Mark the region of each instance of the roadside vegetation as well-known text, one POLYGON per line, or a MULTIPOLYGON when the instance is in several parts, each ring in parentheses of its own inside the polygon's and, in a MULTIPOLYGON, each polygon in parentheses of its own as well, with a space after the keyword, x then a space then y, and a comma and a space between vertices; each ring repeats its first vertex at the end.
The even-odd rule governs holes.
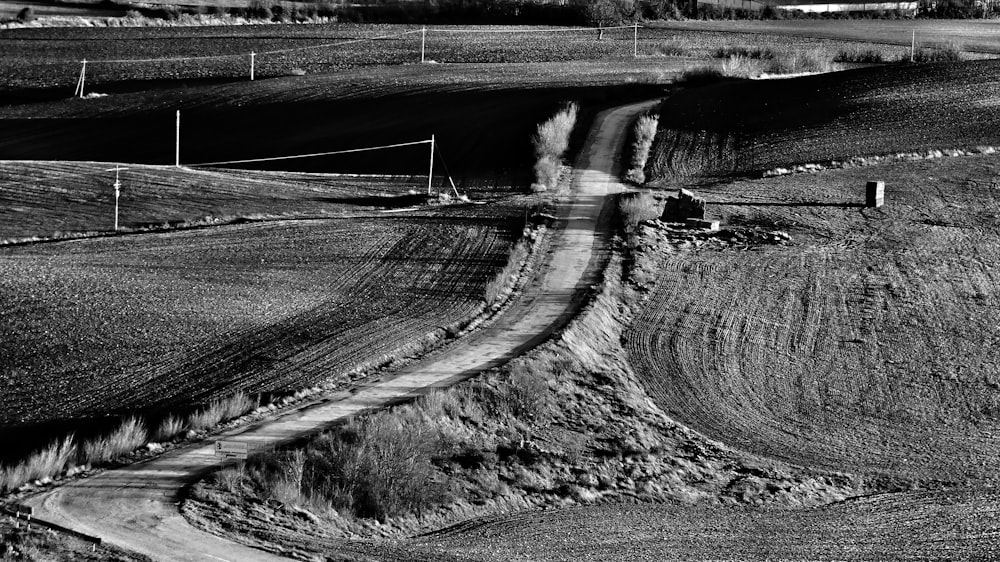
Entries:
POLYGON ((641 185, 645 182, 645 167, 657 130, 659 117, 655 114, 647 114, 639 117, 633 126, 630 165, 625 178, 630 182, 641 185))
POLYGON ((568 149, 570 136, 576 123, 579 107, 576 103, 567 103, 553 117, 539 125, 532 141, 537 159, 534 168, 536 178, 531 187, 532 191, 538 192, 547 190, 555 187, 559 180, 560 170, 563 162, 562 158, 568 149))

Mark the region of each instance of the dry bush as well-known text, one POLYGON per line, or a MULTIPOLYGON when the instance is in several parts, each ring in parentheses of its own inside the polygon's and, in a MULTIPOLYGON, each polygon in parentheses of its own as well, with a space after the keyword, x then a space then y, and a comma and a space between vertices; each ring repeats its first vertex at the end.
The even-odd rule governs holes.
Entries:
POLYGON ((834 57, 832 62, 843 63, 882 63, 886 61, 882 52, 877 49, 855 45, 850 47, 840 49, 834 57))
POLYGON ((675 81, 675 83, 688 86, 698 86, 713 83, 726 78, 727 76, 719 67, 706 65, 685 69, 675 81))
POLYGON ((155 439, 158 441, 169 441, 183 432, 186 428, 184 421, 181 417, 170 414, 161 421, 155 433, 155 439))
POLYGON ((47 447, 33 454, 23 461, 12 466, 0 468, 0 491, 9 492, 16 489, 25 483, 33 480, 55 476, 61 473, 75 456, 77 450, 72 434, 65 437, 60 441, 54 441, 47 447))
POLYGON ((627 179, 637 184, 641 184, 645 182, 644 168, 658 127, 658 115, 647 114, 639 117, 635 124, 634 131, 634 138, 633 151, 631 161, 631 166, 626 175, 627 179))
POLYGON ((117 428, 108 434, 94 438, 83 443, 81 449, 81 462, 95 464, 107 462, 131 452, 142 445, 147 441, 148 435, 144 422, 136 417, 128 417, 117 428))
MULTIPOLYGON (((922 46, 913 53, 913 62, 920 63, 955 62, 961 61, 964 59, 962 47, 954 43, 942 43, 926 46, 922 46)), ((899 61, 904 62, 909 61, 909 54, 904 54, 899 61)))
POLYGON ((627 232, 634 230, 638 223, 644 220, 650 220, 658 218, 663 210, 660 204, 650 191, 644 191, 639 193, 633 193, 623 194, 619 201, 619 211, 622 222, 627 232))
POLYGON ((205 408, 195 411, 188 416, 187 425, 192 430, 199 430, 212 428, 223 422, 240 416, 256 407, 256 403, 242 391, 230 397, 212 401, 205 408))
POLYGON ((777 58, 782 54, 777 50, 770 46, 738 45, 730 45, 717 48, 713 53, 714 58, 726 59, 734 57, 738 57, 762 60, 768 60, 777 58))
POLYGON ((535 167, 536 183, 531 187, 536 191, 542 191, 555 187, 558 180, 558 172, 562 157, 568 148, 570 135, 575 125, 579 109, 577 103, 568 103, 551 118, 538 126, 536 134, 533 138, 533 143, 537 159, 535 167))

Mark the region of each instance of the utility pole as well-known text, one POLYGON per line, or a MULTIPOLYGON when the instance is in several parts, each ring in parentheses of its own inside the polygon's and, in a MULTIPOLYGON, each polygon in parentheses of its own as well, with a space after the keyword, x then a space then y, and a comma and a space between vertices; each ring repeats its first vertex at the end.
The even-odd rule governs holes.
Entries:
POLYGON ((255 53, 251 50, 250 57, 250 81, 254 81, 255 67, 255 53))
POLYGON ((180 168, 180 129, 181 119, 180 110, 176 110, 176 122, 175 145, 175 167, 180 168))
POLYGON ((911 56, 910 63, 915 62, 915 30, 916 29, 912 30, 911 41, 911 56))
POLYGON ((431 196, 434 162, 435 137, 432 133, 431 141, 430 142, 431 146, 430 151, 430 165, 428 181, 428 189, 427 194, 431 196))
POLYGON ((80 98, 84 98, 84 93, 87 61, 85 59, 81 61, 82 63, 81 73, 80 74, 74 95, 78 95, 80 98))
POLYGON ((426 31, 426 27, 422 27, 421 46, 421 55, 420 62, 423 63, 425 62, 425 51, 426 31))
POLYGON ((115 181, 113 185, 115 190, 115 206, 114 227, 114 231, 117 232, 119 227, 119 206, 120 186, 121 184, 119 178, 120 169, 120 165, 116 163, 116 172, 115 181))
POLYGON ((638 58, 637 39, 638 23, 634 23, 634 58, 638 58))

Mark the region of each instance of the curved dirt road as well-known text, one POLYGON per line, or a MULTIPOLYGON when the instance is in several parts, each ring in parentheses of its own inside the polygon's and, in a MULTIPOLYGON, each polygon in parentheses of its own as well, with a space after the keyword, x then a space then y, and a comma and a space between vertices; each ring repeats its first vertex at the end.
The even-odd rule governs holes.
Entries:
MULTIPOLYGON (((575 169, 569 199, 559 202, 559 228, 554 231, 550 253, 516 303, 495 324, 388 378, 310 404, 281 416, 215 437, 247 442, 252 449, 292 439, 341 419, 418 393, 427 388, 446 385, 504 362, 539 343, 571 318, 585 295, 584 289, 595 281, 603 259, 600 251, 607 243, 599 221, 607 196, 621 188, 614 177, 615 160, 631 118, 655 102, 646 102, 607 110, 597 117, 575 169)), ((97 536, 110 543, 163 561, 200 560, 256 561, 284 560, 277 556, 214 536, 188 524, 177 508, 183 486, 218 463, 208 440, 169 452, 150 461, 112 470, 40 494, 25 502, 34 507, 36 517, 97 536)))

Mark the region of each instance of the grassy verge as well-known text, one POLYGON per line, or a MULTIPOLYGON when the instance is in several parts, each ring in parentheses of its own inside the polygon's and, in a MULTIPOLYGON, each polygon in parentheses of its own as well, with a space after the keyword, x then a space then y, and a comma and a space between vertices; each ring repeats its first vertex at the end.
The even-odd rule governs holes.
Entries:
POLYGON ((658 127, 659 116, 655 114, 647 114, 639 117, 636 122, 633 129, 632 153, 630 160, 631 164, 626 174, 626 179, 636 184, 641 184, 645 182, 644 168, 658 127))
POLYGON ((562 163, 562 158, 569 146, 570 136, 576 123, 579 107, 576 103, 568 103, 550 119, 538 125, 536 133, 532 140, 537 160, 534 168, 536 180, 532 186, 532 190, 538 192, 553 188, 558 183, 560 167, 562 163))

